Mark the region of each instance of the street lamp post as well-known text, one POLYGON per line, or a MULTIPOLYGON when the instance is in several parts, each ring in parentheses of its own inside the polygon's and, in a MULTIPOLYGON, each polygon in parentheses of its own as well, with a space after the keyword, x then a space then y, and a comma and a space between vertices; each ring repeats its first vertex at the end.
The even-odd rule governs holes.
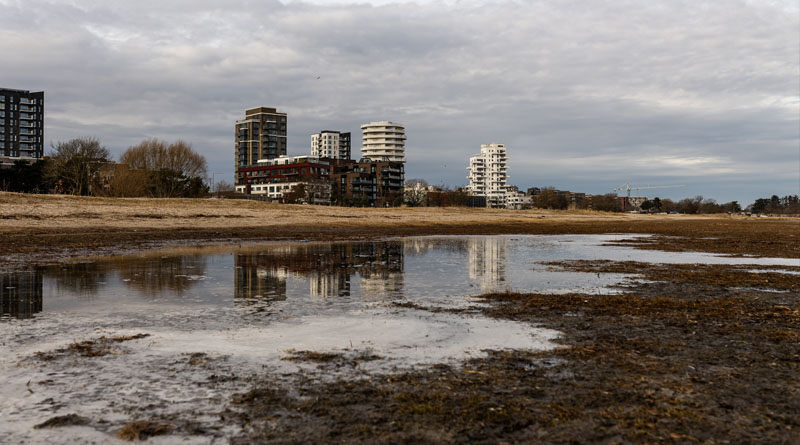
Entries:
POLYGON ((215 193, 217 198, 219 197, 219 193, 216 189, 215 184, 215 178, 216 174, 225 174, 223 173, 212 173, 212 192, 215 193))

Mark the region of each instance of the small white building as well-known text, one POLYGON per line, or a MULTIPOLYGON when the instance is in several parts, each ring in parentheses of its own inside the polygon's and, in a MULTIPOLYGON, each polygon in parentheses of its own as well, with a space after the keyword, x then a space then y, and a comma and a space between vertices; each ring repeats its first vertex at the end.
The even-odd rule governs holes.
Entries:
POLYGON ((330 164, 329 162, 323 161, 317 156, 302 155, 300 156, 284 156, 268 159, 261 159, 257 161, 257 166, 265 166, 286 165, 302 163, 330 164))
MULTIPOLYGON (((303 187, 304 196, 299 199, 303 203, 321 205, 330 205, 331 187, 330 183, 326 182, 321 182, 313 181, 311 182, 268 183, 251 185, 250 191, 250 195, 259 196, 264 196, 273 201, 283 201, 285 197, 297 187, 303 187)), ((237 193, 246 194, 246 186, 241 185, 235 188, 237 193)))
POLYGON ((532 196, 520 191, 511 191, 509 190, 506 195, 506 208, 519 210, 522 209, 528 209, 532 207, 532 196))

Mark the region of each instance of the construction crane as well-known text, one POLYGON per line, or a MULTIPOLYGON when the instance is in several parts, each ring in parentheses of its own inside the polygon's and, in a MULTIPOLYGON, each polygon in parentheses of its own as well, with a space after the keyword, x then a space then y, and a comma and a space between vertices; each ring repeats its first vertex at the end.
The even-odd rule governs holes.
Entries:
POLYGON ((627 192, 627 196, 630 197, 631 190, 653 189, 674 188, 680 187, 684 187, 684 185, 679 185, 657 186, 649 186, 633 187, 628 182, 620 187, 612 189, 615 192, 626 190, 627 192))
POLYGON ((622 210, 625 211, 629 204, 630 198, 630 194, 631 190, 655 189, 683 187, 684 185, 653 186, 632 187, 628 182, 622 186, 613 189, 614 192, 625 190, 627 191, 627 196, 622 200, 622 210))

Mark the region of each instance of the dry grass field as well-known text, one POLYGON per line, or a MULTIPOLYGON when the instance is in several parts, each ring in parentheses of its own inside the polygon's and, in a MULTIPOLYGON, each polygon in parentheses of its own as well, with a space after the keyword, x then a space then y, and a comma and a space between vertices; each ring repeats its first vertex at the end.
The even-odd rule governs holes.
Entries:
POLYGON ((190 199, 100 198, 0 193, 0 232, 4 239, 0 251, 7 265, 55 260, 76 256, 105 255, 179 244, 207 244, 256 240, 312 239, 322 240, 446 234, 554 234, 637 233, 658 235, 640 246, 669 250, 698 250, 726 254, 800 257, 800 220, 788 218, 752 218, 723 215, 648 215, 579 211, 526 210, 522 211, 457 208, 351 208, 297 205, 280 205, 254 201, 221 199, 190 199))

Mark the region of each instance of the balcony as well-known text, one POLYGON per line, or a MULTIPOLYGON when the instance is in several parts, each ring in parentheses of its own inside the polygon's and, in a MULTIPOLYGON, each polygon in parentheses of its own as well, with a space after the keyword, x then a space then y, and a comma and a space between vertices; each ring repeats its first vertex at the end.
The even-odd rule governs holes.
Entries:
POLYGON ((371 185, 375 184, 375 180, 365 178, 361 179, 356 178, 351 181, 351 184, 356 185, 371 185))

